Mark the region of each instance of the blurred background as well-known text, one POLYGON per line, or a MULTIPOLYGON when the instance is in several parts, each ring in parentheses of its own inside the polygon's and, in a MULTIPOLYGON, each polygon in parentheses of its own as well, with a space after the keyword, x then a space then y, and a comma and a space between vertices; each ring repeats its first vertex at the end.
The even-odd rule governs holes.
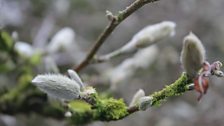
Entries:
MULTIPOLYGON (((163 40, 156 44, 159 50, 156 54, 154 60, 146 69, 137 70, 133 76, 116 86, 113 92, 112 96, 119 98, 124 98, 127 105, 136 91, 141 88, 148 94, 150 94, 160 89, 176 80, 183 70, 179 59, 182 46, 182 39, 191 31, 195 33, 202 41, 206 49, 207 60, 211 62, 218 60, 224 62, 224 13, 224 0, 162 0, 147 5, 137 11, 120 24, 106 41, 100 49, 98 53, 100 55, 109 53, 117 49, 129 41, 133 35, 146 26, 164 21, 172 21, 176 23, 176 35, 163 40)), ((80 63, 83 59, 97 37, 109 22, 105 16, 105 11, 108 10, 116 14, 135 0, 18 0, 0 0, 0 27, 12 34, 16 41, 27 43, 36 50, 48 50, 48 55, 41 62, 36 70, 36 74, 48 71, 57 71, 57 68, 51 68, 51 61, 58 66, 61 73, 65 72, 67 68, 69 68, 80 63), (65 46, 65 51, 61 50, 56 52, 50 43, 54 40, 59 31, 65 29, 64 38, 70 46, 65 46)), ((93 122, 87 126, 113 126, 118 125, 127 126, 132 125, 145 126, 149 125, 154 126, 188 126, 192 125, 205 126, 215 125, 220 126, 224 125, 224 79, 220 78, 212 77, 210 81, 210 87, 207 93, 200 102, 196 102, 198 94, 194 91, 188 92, 181 96, 171 98, 159 107, 154 107, 142 112, 137 112, 122 120, 107 122, 93 122)), ((90 65, 80 73, 81 78, 89 84, 93 84, 100 90, 104 92, 110 88, 108 84, 103 84, 97 81, 102 80, 104 72, 115 68, 127 58, 134 54, 122 56, 105 63, 90 65)), ((65 125, 65 122, 39 116, 35 114, 26 115, 20 114, 13 116, 4 115, 0 114, 0 126, 40 126, 51 126, 49 125, 60 126, 65 125)), ((1 72, 0 75, 0 85, 15 85, 16 81, 11 79, 13 77, 1 72)))

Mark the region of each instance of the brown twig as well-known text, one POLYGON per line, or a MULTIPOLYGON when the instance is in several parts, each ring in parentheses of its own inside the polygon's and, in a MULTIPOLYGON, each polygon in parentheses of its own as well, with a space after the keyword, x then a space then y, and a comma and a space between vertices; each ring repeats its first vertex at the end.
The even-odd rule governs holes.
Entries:
POLYGON ((133 106, 128 108, 127 109, 127 110, 129 114, 129 115, 135 112, 139 111, 139 107, 137 106, 133 106))
POLYGON ((116 16, 112 16, 114 17, 110 20, 110 22, 107 26, 99 36, 95 42, 93 46, 90 50, 86 57, 77 67, 75 66, 72 68, 74 69, 78 72, 88 65, 98 50, 104 42, 117 26, 124 20, 134 12, 140 8, 148 3, 151 3, 159 0, 137 0, 134 2, 124 10, 119 12, 120 13, 116 16))

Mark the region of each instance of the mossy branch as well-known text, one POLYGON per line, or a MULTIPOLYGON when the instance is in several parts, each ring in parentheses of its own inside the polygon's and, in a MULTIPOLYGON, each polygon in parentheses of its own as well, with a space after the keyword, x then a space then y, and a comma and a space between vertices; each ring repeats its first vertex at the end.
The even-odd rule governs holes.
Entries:
MULTIPOLYGON (((13 89, 10 90, 6 93, 0 96, 0 113, 11 114, 25 113, 28 114, 32 112, 45 116, 58 119, 65 119, 64 113, 67 111, 59 102, 53 102, 49 101, 48 97, 30 84, 31 77, 27 76, 24 79, 28 82, 19 85, 13 89)), ((68 103, 68 109, 73 113, 71 118, 66 118, 70 123, 75 124, 82 124, 97 120, 104 121, 120 120, 120 119, 124 118, 133 113, 139 111, 139 107, 138 105, 131 107, 127 107, 122 99, 106 98, 102 98, 96 93, 89 95, 89 100, 78 100, 72 101, 68 103), (89 101, 94 101, 94 104, 86 103, 89 101)), ((152 98, 151 106, 155 106, 159 105, 169 97, 176 96, 180 95, 189 90, 188 86, 191 82, 186 75, 187 74, 182 74, 182 76, 172 84, 168 85, 163 89, 150 95, 152 98)))

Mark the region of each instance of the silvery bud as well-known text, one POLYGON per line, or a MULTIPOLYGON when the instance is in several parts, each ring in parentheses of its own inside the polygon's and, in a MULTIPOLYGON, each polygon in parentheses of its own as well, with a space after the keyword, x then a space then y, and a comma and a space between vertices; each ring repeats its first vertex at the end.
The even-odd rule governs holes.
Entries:
POLYGON ((129 107, 136 106, 134 105, 138 104, 140 98, 145 96, 145 94, 144 90, 140 89, 135 93, 135 95, 133 97, 131 103, 130 101, 129 107))
POLYGON ((77 81, 69 78, 65 76, 58 74, 46 74, 44 75, 39 75, 35 77, 32 81, 32 83, 36 86, 42 91, 53 97, 65 100, 71 100, 76 99, 80 97, 80 86, 77 81))
POLYGON ((198 72, 202 67, 203 63, 205 60, 205 49, 202 43, 196 35, 192 33, 191 33, 185 37, 183 41, 183 48, 181 54, 181 61, 184 69, 188 75, 188 76, 192 78, 196 76, 198 73, 198 72))
POLYGON ((108 54, 97 58, 97 59, 99 62, 106 61, 110 60, 110 59, 119 55, 131 52, 136 50, 140 48, 145 48, 165 38, 175 35, 175 29, 176 25, 174 22, 168 21, 164 21, 158 24, 150 25, 144 28, 133 36, 133 38, 125 45, 119 49, 112 52, 108 54))
POLYGON ((106 10, 106 16, 110 22, 111 21, 112 21, 114 17, 114 15, 112 14, 113 13, 108 10, 106 10))
POLYGON ((71 79, 75 80, 79 85, 82 89, 84 86, 82 81, 78 74, 73 70, 69 69, 68 72, 69 75, 71 79))
POLYGON ((144 96, 146 97, 141 97, 139 100, 139 110, 145 111, 145 110, 151 106, 152 98, 153 97, 148 96, 144 96))
POLYGON ((121 50, 126 51, 130 51, 134 50, 138 48, 144 48, 167 37, 175 35, 175 30, 176 24, 174 22, 168 21, 164 21, 157 24, 151 25, 150 25, 144 28, 136 34, 133 37, 131 41, 121 48, 121 50))

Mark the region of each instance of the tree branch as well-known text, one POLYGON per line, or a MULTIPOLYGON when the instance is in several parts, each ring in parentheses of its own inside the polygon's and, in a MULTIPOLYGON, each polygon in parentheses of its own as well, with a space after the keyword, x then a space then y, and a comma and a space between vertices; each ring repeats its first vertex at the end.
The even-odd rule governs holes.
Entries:
POLYGON ((112 16, 114 17, 110 20, 110 22, 107 26, 99 36, 90 50, 86 57, 77 67, 75 66, 73 66, 73 70, 74 69, 78 72, 88 65, 98 50, 108 37, 119 24, 134 12, 140 8, 148 3, 154 2, 159 0, 137 0, 134 2, 124 10, 119 12, 120 13, 116 16, 112 16))
MULTIPOLYGON (((50 117, 58 119, 65 119, 64 113, 67 111, 63 107, 59 102, 50 102, 45 94, 42 93, 29 83, 25 83, 10 90, 6 93, 0 96, 0 113, 10 114, 12 115, 20 113, 24 113, 28 114, 32 112, 38 113, 43 116, 50 117)), ((84 99, 84 103, 76 100, 69 103, 69 110, 73 113, 71 118, 68 118, 70 123, 75 124, 82 124, 98 120, 102 121, 106 121, 119 120, 128 116, 135 112, 139 111, 139 105, 128 107, 126 105, 122 99, 107 98, 103 98, 99 97, 97 93, 89 96, 88 100, 84 99), (90 103, 85 102, 91 102, 90 103)), ((182 94, 187 91, 192 90, 191 82, 186 75, 187 74, 183 74, 175 82, 167 86, 163 89, 150 95, 152 98, 151 107, 159 105, 169 97, 178 96, 182 94)))

